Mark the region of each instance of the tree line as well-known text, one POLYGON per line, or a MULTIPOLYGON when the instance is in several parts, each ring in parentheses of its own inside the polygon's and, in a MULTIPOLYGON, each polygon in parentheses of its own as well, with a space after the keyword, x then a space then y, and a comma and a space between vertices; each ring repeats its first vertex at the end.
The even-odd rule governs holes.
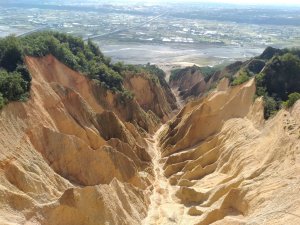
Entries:
POLYGON ((31 77, 24 62, 24 56, 42 57, 51 54, 68 67, 85 75, 91 79, 97 80, 100 85, 117 93, 121 93, 121 96, 132 99, 134 95, 124 88, 122 84, 126 71, 137 73, 147 73, 153 78, 161 82, 165 75, 164 72, 157 67, 149 64, 136 66, 132 65, 126 65, 122 62, 112 63, 110 57, 105 57, 96 44, 91 41, 84 42, 82 38, 63 33, 48 31, 31 34, 25 37, 18 38, 13 36, 0 39, 0 108, 11 101, 25 101, 29 97, 31 81, 31 77))

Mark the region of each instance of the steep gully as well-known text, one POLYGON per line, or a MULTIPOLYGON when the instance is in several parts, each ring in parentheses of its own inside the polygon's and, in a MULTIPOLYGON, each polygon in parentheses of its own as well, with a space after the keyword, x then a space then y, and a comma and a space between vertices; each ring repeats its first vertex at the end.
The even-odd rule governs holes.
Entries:
MULTIPOLYGON (((150 197, 151 202, 149 207, 147 217, 143 220, 142 224, 148 225, 163 224, 180 224, 181 218, 183 214, 184 209, 183 205, 178 203, 175 194, 178 189, 176 186, 172 186, 167 178, 164 174, 163 166, 165 159, 161 155, 161 150, 159 142, 162 134, 165 128, 166 128, 166 124, 162 124, 152 137, 147 140, 149 147, 149 151, 152 157, 153 168, 154 172, 154 180, 151 188, 153 188, 152 193, 150 197)), ((176 99, 179 110, 184 106, 184 101, 180 98, 179 91, 175 89, 171 89, 176 99)))
MULTIPOLYGON (((152 136, 147 135, 156 131, 159 122, 149 113, 145 113, 136 101, 120 105, 118 97, 100 87, 62 64, 52 56, 41 58, 28 58, 27 61, 33 78, 31 98, 27 103, 19 102, 10 104, 1 111, 0 130, 0 224, 82 225, 117 224, 136 225, 143 224, 174 224, 221 225, 262 224, 266 225, 299 224, 300 206, 299 194, 300 180, 300 102, 296 103, 292 109, 283 109, 266 122, 263 117, 263 100, 259 97, 253 102, 255 90, 255 81, 251 80, 239 86, 230 87, 226 79, 220 81, 215 91, 202 98, 189 101, 180 112, 164 125, 152 136), (139 131, 134 126, 136 121, 149 132, 139 131)), ((175 102, 175 97, 167 101, 159 87, 151 86, 148 93, 144 92, 151 83, 147 77, 130 76, 128 82, 140 98, 140 92, 148 99, 143 104, 160 114, 165 123, 172 115, 172 107, 166 107, 168 102, 175 102)))

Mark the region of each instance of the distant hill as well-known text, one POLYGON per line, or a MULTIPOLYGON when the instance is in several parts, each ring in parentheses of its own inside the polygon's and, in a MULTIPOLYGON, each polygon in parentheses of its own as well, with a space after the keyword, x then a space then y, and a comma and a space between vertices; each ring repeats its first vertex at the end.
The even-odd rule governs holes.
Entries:
POLYGON ((184 98, 201 96, 208 91, 216 86, 217 82, 224 77, 228 78, 232 86, 239 85, 249 80, 254 76, 256 79, 256 96, 263 96, 265 100, 265 118, 268 118, 281 108, 285 101, 289 100, 289 95, 293 93, 300 93, 300 50, 296 49, 278 49, 269 47, 260 55, 244 62, 236 62, 223 68, 212 68, 207 71, 215 71, 212 73, 207 73, 205 68, 195 66, 173 71, 170 80, 170 85, 178 89, 184 98))

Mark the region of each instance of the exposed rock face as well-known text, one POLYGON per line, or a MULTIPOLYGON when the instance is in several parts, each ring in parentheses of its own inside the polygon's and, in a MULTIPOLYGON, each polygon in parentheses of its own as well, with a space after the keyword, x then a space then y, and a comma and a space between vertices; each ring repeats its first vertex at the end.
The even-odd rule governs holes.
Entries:
MULTIPOLYGON (((149 183, 152 176, 151 161, 145 137, 156 130, 159 121, 157 115, 145 112, 135 100, 120 99, 119 95, 104 89, 93 81, 70 69, 51 56, 40 58, 27 57, 26 62, 32 76, 31 98, 26 103, 19 102, 11 103, 1 111, 0 120, 0 197, 0 224, 106 224, 139 224, 146 215, 149 197, 143 194, 149 183)), ((144 89, 151 89, 145 85, 144 89)), ((160 96, 165 98, 163 92, 160 96)))
POLYGON ((197 224, 201 225, 216 224, 224 225, 243 224, 299 224, 300 210, 300 173, 299 169, 300 151, 300 104, 299 100, 290 111, 282 110, 275 116, 265 122, 263 115, 263 101, 260 97, 253 102, 255 84, 254 79, 239 86, 230 87, 227 78, 221 81, 215 91, 206 96, 190 102, 171 120, 160 128, 153 137, 149 138, 158 127, 159 119, 166 120, 173 107, 166 91, 158 84, 145 77, 128 77, 124 84, 136 94, 136 100, 128 101, 123 99, 63 65, 50 55, 41 59, 27 57, 26 61, 33 78, 31 96, 29 102, 14 102, 5 107, 0 113, 0 225, 19 224, 65 225, 150 224, 197 224))
POLYGON ((256 71, 262 68, 259 60, 252 59, 252 60, 244 62, 238 61, 227 66, 222 69, 217 71, 210 75, 206 75, 201 72, 201 68, 195 66, 193 67, 189 67, 182 69, 178 73, 177 77, 170 80, 170 85, 173 89, 178 90, 180 95, 184 100, 196 98, 200 97, 206 93, 210 90, 215 88, 220 80, 225 77, 234 77, 239 70, 244 67, 251 68, 256 71))
POLYGON ((182 207, 174 207, 176 224, 196 224, 202 225, 215 224, 298 224, 300 212, 299 190, 300 180, 299 172, 300 154, 300 126, 299 122, 300 110, 300 101, 290 111, 282 110, 273 118, 267 121, 263 120, 263 102, 260 97, 253 104, 253 96, 256 89, 252 80, 245 84, 225 90, 224 84, 219 87, 222 91, 217 91, 204 98, 186 105, 176 117, 169 123, 169 127, 161 133, 161 141, 164 166, 164 172, 173 186, 170 190, 174 192, 173 205, 181 204, 182 207))
POLYGON ((170 86, 174 89, 178 90, 181 96, 185 99, 191 96, 198 96, 206 91, 206 85, 205 76, 198 70, 194 67, 190 67, 181 70, 179 75, 177 79, 174 79, 170 80, 170 86))
POLYGON ((177 108, 175 104, 176 100, 171 92, 170 88, 161 86, 159 80, 155 80, 151 79, 148 75, 144 74, 140 74, 136 75, 127 75, 124 84, 127 89, 132 90, 135 96, 137 101, 142 108, 146 111, 150 110, 154 113, 165 122, 169 119, 169 116, 172 111, 177 108))
POLYGON ((194 145, 219 131, 226 120, 237 117, 243 117, 247 114, 252 103, 252 98, 255 92, 255 84, 253 79, 252 81, 244 85, 243 88, 237 87, 223 91, 219 91, 208 96, 208 97, 197 102, 188 103, 179 114, 175 120, 170 126, 170 131, 166 137, 163 145, 165 148, 163 152, 163 156, 166 156, 175 152, 194 145), (172 146, 169 148, 166 146, 172 146))
POLYGON ((233 77, 243 66, 244 65, 248 63, 248 61, 244 62, 240 61, 237 61, 227 66, 223 69, 217 72, 211 77, 210 82, 211 84, 221 79, 226 76, 231 77, 233 77))
POLYGON ((183 75, 179 77, 179 79, 174 80, 170 80, 170 83, 171 87, 178 87, 179 92, 180 91, 183 91, 189 89, 194 85, 200 81, 204 79, 204 75, 200 73, 201 72, 197 70, 192 67, 191 68, 187 68, 182 70, 183 75))
POLYGON ((105 224, 120 224, 135 225, 140 224, 140 221, 146 216, 147 208, 145 202, 147 202, 147 197, 144 196, 142 191, 127 184, 123 184, 115 179, 108 185, 93 186, 82 188, 73 188, 66 190, 62 196, 55 202, 45 206, 44 207, 41 213, 44 217, 39 222, 46 225, 75 224, 88 224, 92 225, 105 224))
MULTIPOLYGON (((195 99, 201 97, 216 87, 220 81, 224 78, 229 78, 233 80, 241 74, 247 73, 249 77, 253 77, 255 73, 258 74, 264 70, 266 63, 264 56, 270 54, 266 48, 266 51, 260 56, 256 58, 253 58, 244 62, 238 61, 228 65, 221 69, 216 70, 216 68, 212 69, 212 71, 205 73, 205 69, 196 66, 190 67, 185 68, 180 70, 175 75, 170 81, 170 85, 174 90, 178 90, 180 95, 184 100, 191 99, 195 99)), ((274 49, 270 51, 275 55, 274 49)))

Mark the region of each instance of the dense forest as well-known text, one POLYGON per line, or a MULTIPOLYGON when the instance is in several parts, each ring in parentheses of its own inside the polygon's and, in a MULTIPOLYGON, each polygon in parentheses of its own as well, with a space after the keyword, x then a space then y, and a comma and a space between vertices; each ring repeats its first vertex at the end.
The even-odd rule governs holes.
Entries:
POLYGON ((164 72, 157 67, 149 64, 144 66, 140 66, 126 65, 120 62, 116 63, 112 63, 110 58, 104 56, 97 45, 90 41, 84 42, 82 38, 56 32, 39 32, 22 38, 18 38, 11 36, 0 39, 0 108, 10 101, 25 100, 29 97, 31 78, 24 62, 25 55, 39 57, 51 54, 67 66, 85 75, 91 79, 98 80, 100 85, 115 92, 121 93, 124 97, 132 99, 133 95, 127 90, 125 90, 122 84, 124 75, 128 71, 135 73, 147 73, 155 80, 165 85, 164 76, 164 72))

